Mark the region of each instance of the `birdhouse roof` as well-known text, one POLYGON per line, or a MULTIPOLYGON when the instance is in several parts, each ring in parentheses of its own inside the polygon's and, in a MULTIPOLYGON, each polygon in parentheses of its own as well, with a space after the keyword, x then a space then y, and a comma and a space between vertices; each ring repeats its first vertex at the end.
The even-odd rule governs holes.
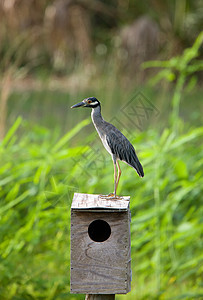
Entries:
POLYGON ((116 198, 111 197, 107 196, 92 194, 75 193, 73 199, 71 208, 72 210, 97 211, 117 211, 115 212, 122 211, 127 211, 129 208, 130 196, 127 196, 116 198))

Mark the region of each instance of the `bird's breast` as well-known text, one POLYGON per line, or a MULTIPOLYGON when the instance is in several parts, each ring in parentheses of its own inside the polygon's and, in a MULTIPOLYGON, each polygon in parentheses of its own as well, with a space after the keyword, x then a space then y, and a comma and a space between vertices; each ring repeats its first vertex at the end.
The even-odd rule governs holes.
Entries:
POLYGON ((105 134, 103 138, 101 138, 101 139, 104 146, 107 151, 112 155, 111 149, 110 148, 108 144, 106 139, 106 135, 105 134))
POLYGON ((106 138, 106 134, 102 131, 104 130, 99 130, 94 122, 95 127, 102 142, 106 150, 112 155, 111 149, 110 148, 108 144, 106 138))
POLYGON ((106 150, 112 155, 111 149, 110 148, 107 142, 106 137, 105 123, 101 116, 100 111, 99 114, 94 110, 92 110, 92 115, 91 113, 92 120, 96 130, 97 131, 100 138, 106 150))

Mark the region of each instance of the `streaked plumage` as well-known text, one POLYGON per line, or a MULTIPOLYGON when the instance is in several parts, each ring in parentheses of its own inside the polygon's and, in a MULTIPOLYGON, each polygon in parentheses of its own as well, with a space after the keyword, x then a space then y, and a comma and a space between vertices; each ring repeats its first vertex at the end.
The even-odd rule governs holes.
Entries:
POLYGON ((73 108, 78 107, 89 107, 93 109, 91 115, 93 123, 100 137, 103 144, 106 149, 112 156, 114 164, 114 181, 115 185, 114 190, 114 196, 116 196, 116 191, 121 173, 120 166, 119 168, 118 160, 124 161, 126 163, 130 166, 134 168, 140 177, 144 177, 144 174, 142 166, 138 159, 133 146, 128 140, 116 127, 109 123, 104 120, 101 114, 101 106, 99 101, 94 97, 90 97, 85 99, 81 102, 71 107, 73 108), (116 164, 118 168, 118 176, 117 178, 116 164))

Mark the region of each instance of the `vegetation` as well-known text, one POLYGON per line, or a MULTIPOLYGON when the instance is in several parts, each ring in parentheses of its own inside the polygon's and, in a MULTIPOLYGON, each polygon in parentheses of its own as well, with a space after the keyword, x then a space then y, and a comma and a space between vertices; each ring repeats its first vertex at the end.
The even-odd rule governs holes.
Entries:
MULTIPOLYGON (((73 139, 90 121, 84 120, 59 139, 58 131, 51 131, 42 126, 33 125, 19 117, 7 133, 0 145, 1 164, 0 169, 0 196, 1 200, 0 217, 1 228, 0 235, 1 242, 0 249, 1 260, 0 269, 0 295, 1 299, 83 299, 84 295, 69 295, 70 235, 70 204, 74 191, 93 193, 108 192, 113 189, 112 175, 113 169, 110 157, 104 153, 98 155, 94 136, 88 136, 74 147, 73 139)), ((132 141, 140 151, 139 155, 144 167, 146 176, 142 180, 136 177, 134 170, 122 165, 123 173, 118 192, 125 195, 131 195, 132 227, 132 267, 133 273, 132 292, 125 297, 129 299, 200 299, 203 295, 201 284, 202 264, 202 244, 201 201, 203 190, 202 162, 203 152, 201 145, 203 134, 203 127, 195 127, 180 120, 178 113, 172 113, 178 125, 178 135, 173 126, 166 128, 162 131, 151 129, 141 133, 135 132, 136 138, 131 137, 132 141)), ((177 97, 177 87, 173 98, 177 97)), ((177 109, 176 104, 173 109, 177 109)))
MULTIPOLYGON (((16 296, 20 299, 61 299, 68 295, 69 286, 70 204, 74 191, 94 193, 112 191, 112 164, 110 160, 103 168, 104 161, 100 160, 95 171, 84 157, 91 149, 81 146, 76 148, 70 147, 70 140, 88 121, 84 121, 59 140, 46 129, 37 127, 31 128, 19 118, 9 131, 1 145, 1 179, 0 183, 1 205, 0 213, 1 217, 1 286, 0 291, 1 299, 12 299, 16 296), (19 125, 25 130, 29 130, 29 134, 23 133, 20 138, 16 138, 16 131, 19 125), (94 175, 84 172, 85 168, 94 175)), ((171 297, 186 297, 184 299, 201 298, 201 272, 202 250, 201 199, 203 190, 202 169, 202 155, 201 142, 203 134, 203 127, 190 129, 175 138, 174 134, 167 128, 160 137, 155 131, 139 135, 136 139, 137 148, 141 150, 140 157, 144 165, 146 175, 144 180, 137 179, 133 170, 124 167, 119 193, 131 195, 132 225, 132 258, 133 280, 132 292, 128 299, 141 299, 163 295, 163 299, 171 297)))
POLYGON ((203 299, 202 276, 203 269, 202 238, 203 151, 202 144, 203 137, 201 96, 202 90, 200 85, 202 66, 201 56, 203 36, 200 32, 201 27, 200 1, 164 1, 160 0, 143 2, 125 1, 113 1, 111 5, 105 1, 96 1, 60 1, 15 1, 0 1, 0 75, 1 79, 0 92, 0 300, 84 299, 84 295, 73 295, 69 294, 70 276, 70 207, 74 192, 97 193, 110 193, 113 188, 113 167, 111 158, 103 148, 90 122, 89 112, 82 110, 71 112, 68 107, 87 96, 95 96, 102 100, 103 115, 125 133, 136 147, 140 159, 144 167, 145 177, 140 179, 132 168, 121 163, 122 173, 117 193, 131 196, 132 279, 132 291, 127 295, 117 295, 118 299, 140 300, 149 299, 203 299), (133 110, 124 113, 126 105, 133 110), (145 79, 150 77, 151 86, 145 79), (63 8, 68 2, 68 10, 63 8), (141 29, 144 23, 144 35, 141 29))

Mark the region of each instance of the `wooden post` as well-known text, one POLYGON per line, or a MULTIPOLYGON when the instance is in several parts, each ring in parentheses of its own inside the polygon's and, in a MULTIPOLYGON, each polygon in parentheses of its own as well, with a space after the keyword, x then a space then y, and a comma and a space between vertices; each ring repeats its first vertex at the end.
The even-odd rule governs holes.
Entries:
POLYGON ((108 294, 104 295, 100 294, 87 294, 85 300, 113 300, 115 299, 115 295, 113 294, 108 294))
POLYGON ((86 300, 114 300, 116 294, 127 294, 131 288, 131 254, 130 231, 130 211, 129 207, 130 197, 122 197, 117 199, 105 197, 98 195, 75 193, 72 203, 71 210, 71 274, 70 293, 86 294, 86 300))

